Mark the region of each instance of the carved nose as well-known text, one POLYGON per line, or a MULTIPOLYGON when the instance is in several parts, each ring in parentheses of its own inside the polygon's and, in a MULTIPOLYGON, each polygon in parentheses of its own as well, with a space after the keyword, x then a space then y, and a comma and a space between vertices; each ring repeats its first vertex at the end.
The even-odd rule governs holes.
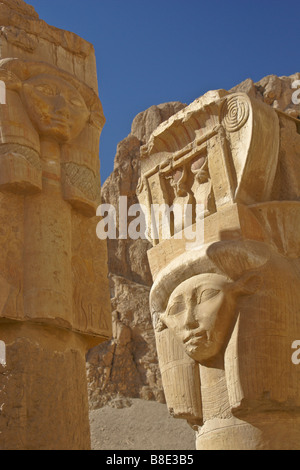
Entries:
POLYGON ((186 313, 185 324, 187 329, 193 329, 197 327, 198 325, 198 323, 193 313, 193 306, 191 305, 187 307, 186 313))
POLYGON ((69 118, 70 116, 70 115, 66 100, 62 95, 58 95, 60 96, 57 96, 55 102, 54 111, 64 117, 69 118))

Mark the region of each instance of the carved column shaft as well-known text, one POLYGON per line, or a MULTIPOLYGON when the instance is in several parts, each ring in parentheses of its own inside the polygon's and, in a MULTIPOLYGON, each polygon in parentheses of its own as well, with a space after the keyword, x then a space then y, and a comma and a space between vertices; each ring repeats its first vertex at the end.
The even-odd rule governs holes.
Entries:
POLYGON ((77 36, 49 26, 38 18, 33 9, 22 1, 11 0, 0 5, 1 42, 0 79, 5 83, 6 103, 0 105, 0 224, 0 340, 5 343, 6 364, 0 364, 0 449, 65 449, 82 450, 90 448, 89 420, 85 358, 88 349, 111 337, 111 328, 106 245, 96 238, 96 208, 100 201, 99 140, 105 119, 97 93, 96 67, 93 47, 77 36))
POLYGON ((299 174, 298 163, 300 148, 299 121, 242 93, 230 94, 223 90, 208 93, 158 127, 142 150, 141 179, 138 190, 138 196, 145 209, 148 226, 147 236, 154 246, 147 252, 154 282, 150 299, 162 377, 168 408, 173 416, 186 419, 196 432, 196 444, 198 450, 259 449, 299 449, 300 436, 299 405, 300 370, 292 362, 292 344, 300 335, 299 295, 300 289, 300 241, 298 228, 300 221, 299 187, 294 176, 299 174), (171 238, 165 239, 162 228, 167 219, 159 224, 156 231, 150 231, 152 203, 171 205, 180 199, 183 206, 188 193, 195 217, 189 222, 192 233, 201 235, 192 246, 179 220, 171 226, 171 238), (202 224, 196 218, 196 206, 202 209, 202 224), (173 190, 179 186, 180 193, 173 190))

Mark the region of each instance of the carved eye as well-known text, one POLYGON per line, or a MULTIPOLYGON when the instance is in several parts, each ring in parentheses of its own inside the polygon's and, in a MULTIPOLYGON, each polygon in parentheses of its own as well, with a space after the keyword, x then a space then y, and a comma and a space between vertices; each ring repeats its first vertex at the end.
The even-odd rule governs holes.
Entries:
POLYGON ((167 310, 167 315, 170 316, 176 315, 181 313, 184 311, 186 307, 184 302, 182 301, 176 301, 171 304, 171 305, 167 310))
POLYGON ((56 93, 56 89, 51 87, 50 85, 44 84, 42 85, 38 85, 36 88, 38 91, 48 96, 54 96, 58 93, 56 93))
POLYGON ((76 96, 71 96, 69 99, 69 101, 73 106, 78 107, 82 107, 82 101, 76 96))
POLYGON ((221 290, 210 289, 206 289, 202 291, 198 298, 198 302, 199 304, 209 300, 215 297, 220 291, 221 290))

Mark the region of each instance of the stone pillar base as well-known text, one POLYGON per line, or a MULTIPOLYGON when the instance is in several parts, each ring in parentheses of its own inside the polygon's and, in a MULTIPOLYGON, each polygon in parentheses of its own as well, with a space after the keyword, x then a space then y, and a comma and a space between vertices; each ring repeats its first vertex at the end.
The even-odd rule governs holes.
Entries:
POLYGON ((86 346, 84 338, 65 330, 41 325, 13 322, 0 322, 0 339, 6 343, 6 367, 0 365, 0 450, 90 450, 90 436, 85 358, 86 346))
POLYGON ((298 450, 300 439, 300 417, 291 412, 269 412, 258 414, 251 416, 251 423, 233 417, 228 419, 214 419, 207 421, 201 429, 196 440, 196 450, 298 450))

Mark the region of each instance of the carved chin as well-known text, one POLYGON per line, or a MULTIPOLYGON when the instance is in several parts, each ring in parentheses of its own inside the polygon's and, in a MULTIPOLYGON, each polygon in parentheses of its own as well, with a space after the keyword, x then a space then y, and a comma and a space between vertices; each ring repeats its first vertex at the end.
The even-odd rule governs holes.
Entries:
POLYGON ((214 341, 210 340, 206 337, 200 338, 195 338, 191 340, 186 344, 184 345, 186 354, 190 357, 197 362, 205 361, 214 357, 218 354, 221 348, 220 344, 214 341))
POLYGON ((39 114, 31 113, 30 118, 37 131, 41 136, 48 137, 55 140, 60 143, 65 143, 77 137, 80 133, 84 127, 85 122, 77 122, 69 118, 63 116, 39 114))
POLYGON ((71 133, 69 126, 65 123, 60 123, 56 122, 44 130, 43 134, 50 137, 54 138, 60 142, 67 142, 69 139, 70 141, 71 133))
POLYGON ((40 135, 54 139, 60 143, 68 142, 71 138, 72 131, 71 133, 70 125, 64 120, 55 120, 55 119, 49 122, 41 122, 36 121, 35 123, 38 131, 40 135))

